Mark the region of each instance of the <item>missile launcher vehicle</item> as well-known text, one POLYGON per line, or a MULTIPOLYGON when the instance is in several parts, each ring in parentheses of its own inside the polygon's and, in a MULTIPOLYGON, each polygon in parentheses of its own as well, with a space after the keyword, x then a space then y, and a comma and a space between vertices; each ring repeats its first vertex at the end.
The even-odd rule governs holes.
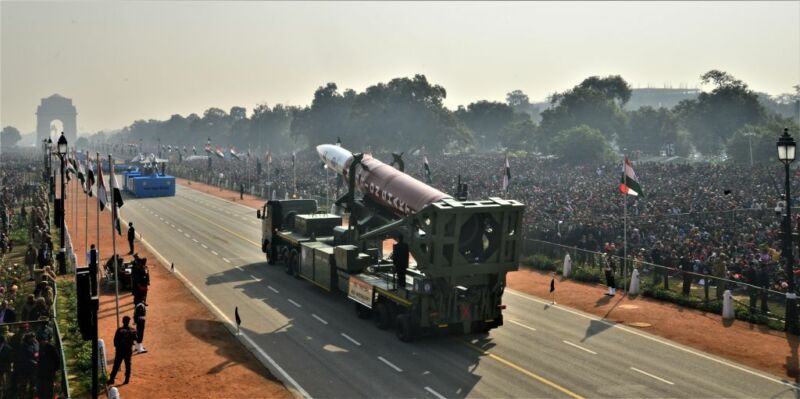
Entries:
POLYGON ((398 338, 403 341, 440 333, 467 333, 484 332, 503 325, 503 296, 507 273, 518 269, 521 246, 524 205, 516 201, 498 198, 476 201, 459 201, 367 155, 353 154, 339 146, 323 145, 317 148, 324 163, 347 179, 349 191, 336 203, 347 211, 347 224, 340 215, 318 211, 317 201, 304 199, 267 201, 256 213, 262 224, 262 247, 269 264, 280 264, 292 275, 307 280, 325 290, 348 295, 359 318, 372 318, 379 329, 394 328, 398 338), (409 258, 387 253, 401 247, 394 245, 390 251, 385 249, 392 240, 402 240, 408 248, 409 258), (407 262, 407 270, 397 266, 407 262))

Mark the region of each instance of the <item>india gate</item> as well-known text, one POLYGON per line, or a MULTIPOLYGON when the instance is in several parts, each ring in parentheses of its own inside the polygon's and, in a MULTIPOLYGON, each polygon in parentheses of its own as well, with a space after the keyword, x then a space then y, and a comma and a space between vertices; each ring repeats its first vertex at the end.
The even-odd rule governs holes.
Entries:
POLYGON ((57 120, 61 121, 66 139, 70 142, 77 140, 77 126, 76 119, 77 111, 71 99, 63 97, 58 94, 53 94, 52 96, 42 99, 40 104, 37 108, 37 143, 52 137, 53 141, 56 141, 61 132, 51 132, 51 125, 53 121, 57 120))

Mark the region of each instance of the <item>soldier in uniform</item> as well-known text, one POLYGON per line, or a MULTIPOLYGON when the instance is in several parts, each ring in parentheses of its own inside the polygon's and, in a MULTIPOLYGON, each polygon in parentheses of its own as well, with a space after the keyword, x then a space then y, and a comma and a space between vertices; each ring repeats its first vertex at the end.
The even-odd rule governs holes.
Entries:
POLYGON ((394 264, 396 275, 396 284, 399 289, 405 289, 405 276, 409 261, 409 247, 404 241, 403 235, 399 235, 397 243, 393 246, 392 260, 394 264))
POLYGON ((140 302, 135 306, 134 313, 134 322, 136 326, 137 341, 136 348, 137 354, 146 353, 147 349, 143 347, 143 339, 145 327, 146 311, 146 307, 144 302, 140 302))
POLYGON ((143 302, 146 304, 146 299, 148 288, 150 283, 149 278, 149 271, 146 264, 146 258, 140 258, 136 255, 134 255, 134 259, 132 271, 132 292, 134 305, 143 302))
POLYGON ((124 384, 128 384, 130 379, 131 369, 131 365, 132 347, 134 342, 138 340, 135 330, 129 326, 130 320, 130 316, 124 316, 122 320, 124 325, 117 329, 114 337, 115 353, 115 357, 113 367, 108 381, 108 385, 113 385, 121 364, 124 361, 126 367, 124 384))

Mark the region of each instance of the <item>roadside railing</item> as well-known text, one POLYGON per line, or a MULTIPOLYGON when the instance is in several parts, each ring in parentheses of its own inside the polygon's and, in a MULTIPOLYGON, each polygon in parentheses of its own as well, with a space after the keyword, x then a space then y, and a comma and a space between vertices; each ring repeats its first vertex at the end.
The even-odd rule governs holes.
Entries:
MULTIPOLYGON (((536 268, 557 271, 562 269, 565 256, 569 253, 572 263, 573 275, 577 269, 586 269, 596 277, 601 275, 605 265, 610 264, 615 274, 615 283, 621 288, 624 282, 629 285, 623 289, 628 290, 634 269, 638 271, 642 288, 652 288, 651 295, 657 298, 680 302, 700 301, 705 304, 704 308, 721 314, 722 304, 722 295, 725 290, 731 290, 734 302, 752 315, 758 315, 777 320, 784 320, 786 293, 734 279, 691 271, 684 271, 676 267, 660 265, 634 258, 629 254, 627 270, 624 266, 623 258, 615 255, 610 256, 602 253, 535 239, 526 239, 523 249, 523 263, 536 268)), ((598 277, 595 282, 605 284, 604 277, 598 277)))

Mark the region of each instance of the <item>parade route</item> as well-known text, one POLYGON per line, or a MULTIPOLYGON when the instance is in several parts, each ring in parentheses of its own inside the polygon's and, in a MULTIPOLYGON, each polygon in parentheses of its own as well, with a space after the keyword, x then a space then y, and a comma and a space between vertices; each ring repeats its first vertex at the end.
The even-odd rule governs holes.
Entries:
POLYGON ((370 321, 358 319, 349 300, 285 274, 280 266, 268 266, 260 249, 260 227, 254 209, 178 185, 176 197, 147 199, 127 198, 122 217, 134 222, 143 239, 178 270, 182 276, 218 310, 232 320, 234 308, 239 306, 243 336, 253 343, 251 350, 262 350, 283 372, 276 373, 293 391, 313 397, 614 397, 794 397, 796 388, 777 377, 637 331, 629 331, 575 310, 550 305, 538 298, 508 289, 504 297, 506 325, 485 335, 425 338, 408 345, 397 340, 392 332, 378 330, 370 321))

